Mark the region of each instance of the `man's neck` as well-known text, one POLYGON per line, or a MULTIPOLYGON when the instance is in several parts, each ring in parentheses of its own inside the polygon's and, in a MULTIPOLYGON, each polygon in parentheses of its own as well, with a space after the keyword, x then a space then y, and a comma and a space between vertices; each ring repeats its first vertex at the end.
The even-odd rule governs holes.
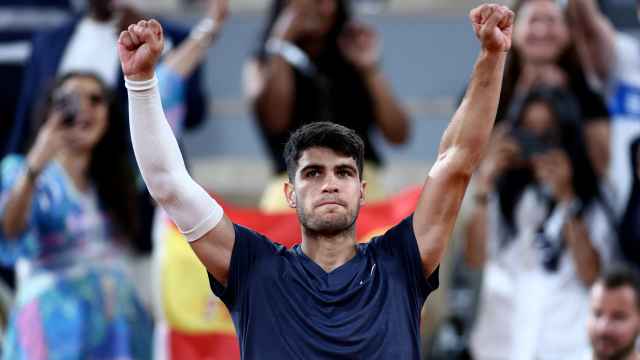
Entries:
POLYGON ((351 229, 345 232, 336 235, 326 236, 315 233, 311 233, 303 229, 302 241, 301 248, 304 254, 316 263, 327 273, 332 271, 344 264, 354 257, 356 253, 355 229, 351 229))

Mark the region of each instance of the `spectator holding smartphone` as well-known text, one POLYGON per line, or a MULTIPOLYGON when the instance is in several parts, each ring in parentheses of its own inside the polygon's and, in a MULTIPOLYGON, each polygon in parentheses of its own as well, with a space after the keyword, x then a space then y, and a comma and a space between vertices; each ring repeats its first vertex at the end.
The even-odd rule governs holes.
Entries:
POLYGON ((475 359, 539 359, 576 358, 590 346, 584 329, 588 312, 588 288, 612 257, 613 233, 608 208, 600 196, 598 180, 586 154, 580 123, 580 111, 575 99, 566 91, 558 89, 536 88, 527 95, 513 118, 500 125, 476 178, 477 189, 470 223, 467 227, 466 257, 470 264, 484 269, 478 317, 471 338, 471 347, 475 359))
POLYGON ((125 260, 130 243, 137 235, 134 179, 129 162, 127 140, 123 135, 125 123, 118 115, 118 109, 105 84, 94 74, 73 72, 61 77, 46 95, 33 127, 32 144, 26 156, 9 155, 0 162, 0 259, 6 266, 21 261, 27 265, 19 274, 16 301, 4 342, 3 358, 12 359, 70 358, 115 359, 151 359, 152 317, 141 304, 135 289, 127 276, 125 260))

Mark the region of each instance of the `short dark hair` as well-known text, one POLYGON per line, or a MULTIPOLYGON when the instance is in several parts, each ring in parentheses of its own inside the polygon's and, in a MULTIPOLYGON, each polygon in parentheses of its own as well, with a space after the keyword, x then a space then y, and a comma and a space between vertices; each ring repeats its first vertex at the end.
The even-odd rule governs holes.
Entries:
POLYGON ((636 306, 640 311, 640 274, 632 268, 623 264, 616 264, 605 270, 596 283, 601 283, 605 289, 616 289, 628 286, 633 290, 635 299, 636 306))
POLYGON ((289 180, 293 182, 298 165, 298 162, 303 152, 308 149, 314 147, 328 148, 342 155, 349 156, 356 161, 360 179, 362 178, 364 157, 364 143, 360 136, 353 130, 341 125, 329 122, 314 122, 305 125, 294 132, 290 137, 285 146, 284 153, 284 159, 286 164, 289 180))

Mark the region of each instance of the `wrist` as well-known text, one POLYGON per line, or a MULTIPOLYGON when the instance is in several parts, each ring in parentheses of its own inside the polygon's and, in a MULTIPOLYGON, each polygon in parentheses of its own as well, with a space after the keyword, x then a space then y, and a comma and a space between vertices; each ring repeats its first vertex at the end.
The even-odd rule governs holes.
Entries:
POLYGON ((206 17, 199 21, 192 29, 189 34, 189 38, 194 40, 200 43, 205 43, 209 45, 217 35, 219 26, 217 21, 210 17, 206 17))
POLYGON ((35 183, 37 179, 40 175, 42 173, 43 167, 44 166, 38 165, 34 165, 32 161, 27 160, 25 164, 24 175, 30 184, 31 183, 35 183))
POLYGON ((127 80, 135 82, 139 82, 150 81, 154 79, 155 73, 153 69, 150 70, 141 72, 133 74, 129 74, 125 75, 125 80, 127 80))
POLYGON ((292 66, 306 74, 311 75, 315 74, 315 67, 311 62, 307 54, 296 45, 293 42, 276 37, 272 37, 267 42, 265 46, 266 53, 270 55, 275 55, 279 56, 292 66))
POLYGON ((157 78, 154 73, 149 76, 148 75, 136 77, 132 76, 125 76, 125 86, 128 90, 135 91, 143 91, 151 89, 157 85, 157 78))

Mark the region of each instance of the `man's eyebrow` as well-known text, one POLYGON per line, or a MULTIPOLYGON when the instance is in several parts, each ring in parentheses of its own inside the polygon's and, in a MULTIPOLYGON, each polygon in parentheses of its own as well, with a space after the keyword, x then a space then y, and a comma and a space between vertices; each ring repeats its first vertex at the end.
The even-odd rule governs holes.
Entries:
POLYGON ((300 172, 304 172, 304 171, 312 169, 316 170, 324 168, 324 166, 315 163, 311 163, 306 165, 300 169, 300 172))

